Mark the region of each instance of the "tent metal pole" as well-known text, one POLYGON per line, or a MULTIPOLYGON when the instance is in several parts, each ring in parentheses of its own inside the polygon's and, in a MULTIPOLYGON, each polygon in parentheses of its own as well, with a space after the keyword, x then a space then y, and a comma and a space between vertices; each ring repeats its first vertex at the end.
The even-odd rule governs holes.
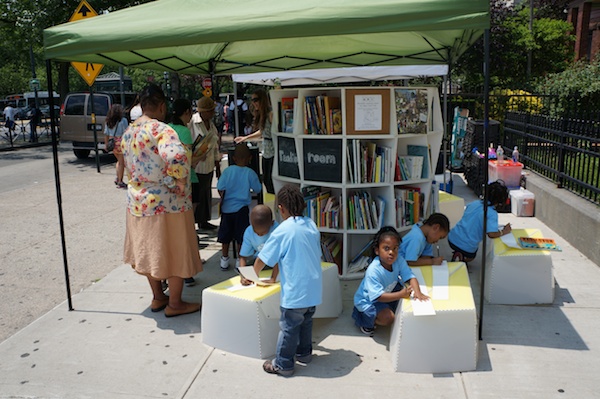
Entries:
POLYGON ((487 252, 487 225, 488 203, 487 197, 488 169, 489 111, 489 40, 489 28, 484 31, 484 63, 483 67, 484 71, 484 126, 483 130, 484 154, 484 174, 483 197, 483 231, 482 254, 480 288, 480 308, 478 326, 478 330, 479 340, 482 340, 483 317, 484 305, 485 276, 487 252))
POLYGON ((448 156, 447 158, 448 143, 448 93, 447 93, 449 89, 448 84, 448 77, 450 72, 448 70, 448 75, 444 75, 443 80, 444 93, 443 102, 443 122, 444 126, 442 144, 443 142, 443 166, 442 170, 443 176, 442 178, 444 190, 447 190, 446 170, 448 169, 448 156))
POLYGON ((233 81, 234 107, 234 138, 240 136, 239 116, 238 115, 239 113, 237 103, 238 103, 237 90, 237 82, 233 81))
MULTIPOLYGON (((73 310, 70 286, 70 282, 66 247, 64 223, 62 207, 62 199, 60 177, 58 158, 58 142, 56 121, 54 112, 51 112, 51 127, 52 147, 54 166, 55 180, 57 200, 61 241, 65 278, 68 305, 69 311, 73 310)), ((46 68, 48 93, 53 93, 51 60, 46 60, 46 68)), ((54 110, 54 96, 50 95, 48 98, 50 110, 54 110)))

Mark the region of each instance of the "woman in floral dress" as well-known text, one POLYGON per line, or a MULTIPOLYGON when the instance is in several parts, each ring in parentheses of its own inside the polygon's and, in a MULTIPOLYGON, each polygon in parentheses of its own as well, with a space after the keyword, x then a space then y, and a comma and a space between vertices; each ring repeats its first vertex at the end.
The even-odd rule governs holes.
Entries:
POLYGON ((151 84, 144 89, 140 99, 143 115, 132 123, 124 134, 121 144, 125 166, 128 175, 126 229, 124 252, 124 262, 132 265, 136 272, 147 277, 154 297, 150 307, 154 313, 165 309, 165 316, 170 317, 200 311, 200 304, 183 302, 181 298, 184 278, 193 276, 202 270, 202 263, 199 254, 194 226, 189 175, 191 158, 190 150, 181 143, 176 132, 162 121, 166 116, 167 108, 165 95, 158 86, 151 84), (161 284, 164 279, 168 280, 169 296, 164 295, 161 284))

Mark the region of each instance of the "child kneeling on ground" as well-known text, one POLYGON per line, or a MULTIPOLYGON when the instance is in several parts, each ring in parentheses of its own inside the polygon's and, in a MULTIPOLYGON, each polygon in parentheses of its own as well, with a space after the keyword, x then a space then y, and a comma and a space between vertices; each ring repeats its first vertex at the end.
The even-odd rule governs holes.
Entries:
POLYGON ((379 230, 374 239, 373 246, 375 257, 366 270, 365 275, 354 296, 354 307, 352 317, 362 333, 373 337, 376 324, 383 326, 391 325, 394 321, 396 308, 400 299, 409 297, 413 295, 415 299, 426 300, 430 298, 421 292, 418 282, 405 260, 398 256, 401 237, 394 227, 386 226, 379 230), (402 283, 410 284, 406 287, 402 283))
POLYGON ((441 256, 433 257, 433 245, 448 235, 450 228, 450 224, 448 218, 444 215, 440 213, 433 213, 421 224, 415 224, 412 228, 409 233, 402 238, 399 255, 406 260, 409 266, 441 265, 444 259, 441 256))
POLYGON ((322 280, 320 234, 314 222, 303 214, 306 205, 299 188, 286 184, 277 194, 277 205, 283 221, 271 234, 254 263, 254 269, 257 274, 267 265, 279 264, 279 271, 281 282, 281 308, 280 326, 275 359, 266 361, 263 365, 264 372, 290 377, 294 372, 295 362, 308 363, 312 360, 312 318, 317 306, 322 302, 322 280))

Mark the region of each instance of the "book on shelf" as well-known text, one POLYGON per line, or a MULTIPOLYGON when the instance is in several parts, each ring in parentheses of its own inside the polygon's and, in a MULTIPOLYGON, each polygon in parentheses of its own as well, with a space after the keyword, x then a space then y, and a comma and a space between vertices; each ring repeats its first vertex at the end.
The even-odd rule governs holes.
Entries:
POLYGON ((425 145, 407 145, 407 155, 412 156, 419 156, 423 158, 421 178, 429 178, 429 147, 425 145))
POLYGON ((332 134, 341 134, 342 132, 342 116, 341 109, 333 109, 331 110, 332 130, 332 134))
POLYGON ((305 134, 316 134, 320 135, 337 134, 341 134, 341 98, 322 95, 316 96, 306 96, 304 100, 304 128, 305 134), (334 116, 340 112, 339 123, 337 127, 334 116))
POLYGON ((391 159, 392 149, 373 142, 364 142, 360 140, 349 140, 347 146, 348 181, 352 183, 368 183, 391 182, 391 159))
POLYGON ((340 238, 333 235, 325 234, 321 234, 321 242, 322 258, 325 262, 334 263, 337 265, 339 274, 342 274, 342 241, 340 238))
POLYGON ((355 273, 363 271, 367 268, 373 259, 373 252, 372 248, 373 244, 373 238, 366 243, 352 259, 349 263, 347 273, 355 273))
POLYGON ((377 229, 379 225, 381 216, 380 217, 381 210, 378 206, 378 202, 374 200, 369 191, 364 191, 360 192, 354 192, 348 196, 347 217, 348 215, 348 229, 358 230, 377 229))
POLYGON ((292 97, 285 97, 281 99, 279 105, 280 115, 279 124, 279 131, 285 133, 293 133, 294 113, 294 105, 296 98, 292 97))
POLYGON ((313 220, 318 227, 337 229, 340 228, 339 220, 340 208, 340 201, 339 197, 333 196, 330 190, 323 190, 319 187, 315 186, 307 186, 302 189, 304 200, 306 204, 305 215, 313 220))
POLYGON ((395 189, 396 221, 397 227, 409 226, 417 223, 422 220, 424 213, 424 196, 419 187, 404 187, 395 189))
POLYGON ((422 172, 423 168, 423 157, 419 156, 407 156, 399 155, 397 161, 398 167, 396 176, 396 180, 399 181, 416 180, 421 179, 422 172))
POLYGON ((398 129, 398 134, 408 134, 410 133, 423 134, 427 133, 428 111, 428 99, 427 90, 423 89, 397 88, 395 91, 395 100, 398 129))

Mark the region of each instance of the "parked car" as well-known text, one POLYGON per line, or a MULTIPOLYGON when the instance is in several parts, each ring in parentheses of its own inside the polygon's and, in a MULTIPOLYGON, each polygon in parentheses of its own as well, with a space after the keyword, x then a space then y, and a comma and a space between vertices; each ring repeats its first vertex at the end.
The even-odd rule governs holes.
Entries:
MULTIPOLYGON (((120 93, 108 93, 102 92, 94 93, 94 111, 96 119, 94 124, 92 120, 92 104, 89 92, 75 92, 67 94, 60 110, 60 138, 61 142, 72 142, 74 154, 79 159, 84 159, 88 157, 91 151, 95 149, 94 142, 94 128, 96 132, 96 140, 98 144, 98 150, 105 152, 103 131, 105 118, 112 105, 116 103, 120 103, 120 93)), ((124 109, 133 103, 136 93, 130 92, 125 94, 125 102, 124 109)))

